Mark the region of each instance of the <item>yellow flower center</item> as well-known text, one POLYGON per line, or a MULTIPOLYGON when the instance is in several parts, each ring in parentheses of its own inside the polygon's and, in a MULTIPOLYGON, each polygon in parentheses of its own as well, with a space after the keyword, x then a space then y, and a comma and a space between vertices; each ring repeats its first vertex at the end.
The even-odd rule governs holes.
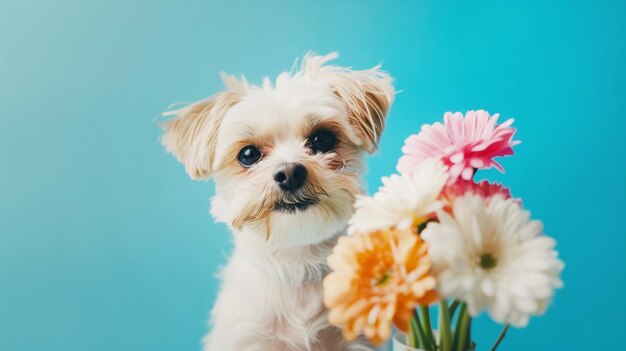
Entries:
POLYGON ((433 219, 426 217, 415 217, 413 224, 414 228, 416 228, 417 234, 419 234, 425 229, 429 222, 433 221, 433 219))
POLYGON ((391 273, 392 272, 388 271, 384 273, 383 274, 381 277, 376 280, 375 285, 376 286, 383 286, 390 282, 391 280, 391 273))

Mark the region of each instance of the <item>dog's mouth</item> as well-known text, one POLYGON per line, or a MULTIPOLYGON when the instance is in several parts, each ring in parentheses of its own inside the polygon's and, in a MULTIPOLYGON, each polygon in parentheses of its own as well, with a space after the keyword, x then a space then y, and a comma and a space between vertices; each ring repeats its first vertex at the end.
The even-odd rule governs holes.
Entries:
POLYGON ((305 201, 293 202, 294 203, 279 202, 274 205, 274 211, 284 213, 294 214, 298 211, 305 211, 311 207, 319 203, 319 200, 303 200, 305 201))

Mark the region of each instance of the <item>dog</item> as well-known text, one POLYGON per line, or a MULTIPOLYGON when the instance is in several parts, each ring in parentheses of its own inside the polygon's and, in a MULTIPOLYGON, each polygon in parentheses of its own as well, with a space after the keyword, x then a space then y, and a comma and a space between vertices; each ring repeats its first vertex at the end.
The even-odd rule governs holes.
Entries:
POLYGON ((362 193, 362 174, 365 170, 364 155, 375 151, 394 97, 393 79, 378 66, 365 70, 356 70, 327 64, 338 56, 335 52, 322 57, 311 53, 304 56, 300 65, 278 75, 273 83, 267 76, 259 87, 222 72, 224 90, 210 97, 164 114, 172 117, 163 123, 162 145, 181 162, 192 180, 212 178, 215 183, 215 195, 211 201, 211 213, 216 221, 226 223, 232 230, 234 245, 232 255, 220 274, 221 288, 211 313, 211 332, 203 339, 204 351, 346 350, 374 350, 362 337, 350 342, 344 341, 340 329, 329 324, 322 297, 322 280, 328 269, 326 261, 340 235, 344 235, 356 195, 362 193))

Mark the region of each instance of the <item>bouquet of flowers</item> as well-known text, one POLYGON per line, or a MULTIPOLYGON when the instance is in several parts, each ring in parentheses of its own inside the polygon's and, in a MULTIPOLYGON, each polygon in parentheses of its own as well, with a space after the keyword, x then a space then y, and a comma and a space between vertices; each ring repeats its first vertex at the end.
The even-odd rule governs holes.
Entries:
POLYGON ((530 219, 530 213, 523 208, 521 200, 513 197, 508 189, 500 184, 473 180, 476 171, 493 167, 503 170, 494 157, 513 155, 515 129, 511 127, 513 119, 497 124, 499 115, 480 110, 444 114, 444 123, 422 126, 420 133, 410 136, 406 141, 397 167, 398 173, 382 179, 383 186, 372 196, 360 196, 355 203, 356 211, 349 224, 349 236, 341 237, 327 261, 331 271, 324 281, 324 301, 329 310, 329 322, 343 329, 344 338, 352 340, 362 333, 376 345, 391 337, 393 324, 401 331, 396 339, 406 346, 424 350, 461 351, 474 349, 471 334, 472 318, 486 311, 494 321, 505 325, 492 350, 497 347, 509 326, 525 327, 531 316, 545 313, 556 289, 562 286, 560 274, 564 266, 555 249, 555 240, 543 234, 542 222, 530 219), (429 306, 438 304, 438 325, 433 327, 429 306))

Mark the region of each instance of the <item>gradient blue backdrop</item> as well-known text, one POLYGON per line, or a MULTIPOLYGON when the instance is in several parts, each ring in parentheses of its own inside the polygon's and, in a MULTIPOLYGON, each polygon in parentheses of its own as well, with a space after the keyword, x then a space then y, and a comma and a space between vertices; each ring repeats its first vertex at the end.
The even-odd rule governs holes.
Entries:
MULTIPOLYGON (((377 188, 380 176, 392 173, 404 139, 423 124, 440 120, 443 112, 481 108, 515 118, 520 144, 515 157, 503 160, 507 174, 486 173, 509 186, 545 225, 545 232, 558 239, 558 248, 567 264, 563 277, 566 285, 545 317, 533 319, 526 330, 511 330, 503 350, 596 350, 618 349, 617 335, 623 333, 626 231, 623 224, 626 194, 625 114, 626 102, 626 4, 622 1, 392 1, 384 2, 344 1, 235 2, 231 1, 0 1, 0 351, 197 350, 217 287, 213 275, 230 249, 227 227, 214 224, 208 213, 212 183, 190 181, 179 164, 159 147, 155 118, 172 103, 195 101, 221 89, 217 72, 245 73, 252 82, 290 68, 294 59, 309 50, 325 53, 336 50, 342 55, 338 63, 364 69, 382 61, 400 88, 379 153, 369 160, 368 186, 377 188)), ((482 317, 474 329, 479 346, 489 346, 500 328, 482 317)))

